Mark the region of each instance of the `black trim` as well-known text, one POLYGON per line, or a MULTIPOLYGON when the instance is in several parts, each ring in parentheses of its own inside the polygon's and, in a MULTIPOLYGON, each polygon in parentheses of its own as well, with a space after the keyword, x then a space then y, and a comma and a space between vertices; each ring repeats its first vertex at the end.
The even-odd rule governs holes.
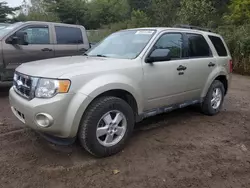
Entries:
POLYGON ((184 108, 188 106, 198 104, 203 102, 204 100, 204 98, 200 98, 200 99, 185 101, 187 102, 175 104, 167 106, 163 106, 159 108, 157 108, 150 110, 146 111, 139 115, 138 119, 137 117, 137 122, 141 121, 146 118, 154 116, 161 114, 170 112, 177 109, 184 108))
POLYGON ((188 59, 189 59, 189 44, 188 37, 186 33, 183 33, 183 42, 184 50, 183 48, 184 52, 184 57, 188 59))
POLYGON ((36 131, 39 135, 49 142, 57 145, 63 146, 67 146, 71 145, 76 141, 76 137, 72 138, 62 138, 54 136, 44 133, 36 131))

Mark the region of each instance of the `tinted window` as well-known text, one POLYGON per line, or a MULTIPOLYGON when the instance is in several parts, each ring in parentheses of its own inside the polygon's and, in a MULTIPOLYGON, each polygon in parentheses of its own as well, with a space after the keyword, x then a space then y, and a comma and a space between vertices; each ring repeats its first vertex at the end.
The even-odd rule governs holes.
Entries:
POLYGON ((82 44, 83 42, 82 32, 81 32, 80 28, 67 27, 61 26, 57 26, 55 27, 56 33, 57 44, 82 44))
POLYGON ((27 39, 29 44, 50 44, 49 34, 49 30, 47 26, 30 26, 32 27, 27 27, 21 30, 27 33, 27 39))
POLYGON ((183 48, 182 47, 183 43, 183 39, 181 34, 175 33, 176 34, 172 34, 168 33, 170 34, 165 34, 162 36, 160 38, 156 43, 154 47, 154 48, 159 49, 167 49, 169 50, 169 54, 170 58, 174 59, 178 59, 182 57, 183 48))
POLYGON ((221 38, 213 36, 209 36, 209 37, 213 44, 219 56, 225 56, 229 55, 227 53, 227 51, 221 39, 221 38))
POLYGON ((188 38, 189 50, 189 57, 207 57, 211 56, 210 49, 208 44, 202 35, 196 34, 187 34, 188 38))

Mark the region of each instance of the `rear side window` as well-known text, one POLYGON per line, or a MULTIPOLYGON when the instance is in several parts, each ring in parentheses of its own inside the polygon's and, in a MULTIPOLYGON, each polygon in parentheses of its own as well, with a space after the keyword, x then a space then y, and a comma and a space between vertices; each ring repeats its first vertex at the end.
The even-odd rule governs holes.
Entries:
POLYGON ((83 44, 83 40, 82 33, 80 28, 68 27, 60 26, 56 26, 55 28, 56 34, 57 44, 83 44))
POLYGON ((211 52, 209 46, 207 42, 203 36, 198 34, 187 34, 188 38, 189 53, 189 57, 197 58, 202 57, 209 57, 211 56, 211 52))
POLYGON ((215 48, 219 56, 228 56, 227 51, 224 44, 223 43, 220 37, 213 36, 209 36, 209 37, 215 48))

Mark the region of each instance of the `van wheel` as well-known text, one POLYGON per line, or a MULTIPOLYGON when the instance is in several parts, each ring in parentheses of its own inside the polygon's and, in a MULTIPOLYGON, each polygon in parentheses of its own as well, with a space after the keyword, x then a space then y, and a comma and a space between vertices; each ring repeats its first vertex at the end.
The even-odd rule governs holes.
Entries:
POLYGON ((225 90, 224 86, 219 80, 215 80, 210 87, 206 96, 202 104, 201 109, 204 114, 212 116, 218 114, 223 104, 225 94, 225 90))
POLYGON ((133 111, 129 104, 123 100, 119 98, 113 97, 102 97, 93 101, 93 102, 88 108, 82 119, 82 121, 78 133, 78 137, 82 146, 91 154, 97 157, 105 157, 110 156, 119 152, 124 148, 131 135, 133 131, 135 121, 133 111))

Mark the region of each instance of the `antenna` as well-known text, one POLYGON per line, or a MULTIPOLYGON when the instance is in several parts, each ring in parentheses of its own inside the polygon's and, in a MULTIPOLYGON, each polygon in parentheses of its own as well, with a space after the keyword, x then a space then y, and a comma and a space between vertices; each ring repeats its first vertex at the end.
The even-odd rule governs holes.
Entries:
POLYGON ((21 13, 25 15, 28 15, 29 10, 29 6, 26 0, 23 0, 21 6, 21 13))

